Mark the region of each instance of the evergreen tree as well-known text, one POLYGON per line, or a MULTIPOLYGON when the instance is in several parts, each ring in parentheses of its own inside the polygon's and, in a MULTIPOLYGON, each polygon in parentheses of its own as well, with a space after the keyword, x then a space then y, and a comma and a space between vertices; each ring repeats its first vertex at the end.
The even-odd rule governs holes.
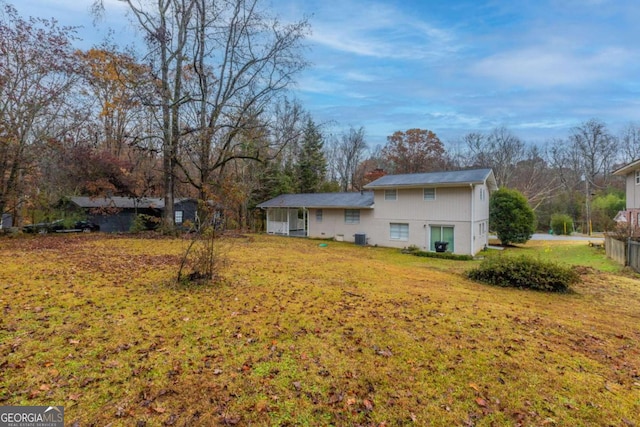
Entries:
POLYGON ((319 191, 324 181, 327 168, 327 163, 323 149, 324 144, 322 135, 317 126, 309 116, 304 129, 300 155, 297 167, 298 185, 298 189, 300 193, 314 193, 319 191))
POLYGON ((526 243, 531 237, 535 230, 536 220, 534 212, 530 207, 525 197, 519 191, 501 188, 493 193, 490 200, 490 229, 496 232, 498 238, 504 246, 513 243, 526 243))

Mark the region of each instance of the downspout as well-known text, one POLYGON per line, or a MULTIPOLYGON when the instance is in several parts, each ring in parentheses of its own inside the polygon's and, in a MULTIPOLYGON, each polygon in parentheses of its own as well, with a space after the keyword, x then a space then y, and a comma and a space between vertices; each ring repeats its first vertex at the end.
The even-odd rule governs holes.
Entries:
POLYGON ((471 207, 470 224, 470 253, 473 257, 474 253, 474 184, 470 182, 471 197, 471 201, 470 203, 471 207))

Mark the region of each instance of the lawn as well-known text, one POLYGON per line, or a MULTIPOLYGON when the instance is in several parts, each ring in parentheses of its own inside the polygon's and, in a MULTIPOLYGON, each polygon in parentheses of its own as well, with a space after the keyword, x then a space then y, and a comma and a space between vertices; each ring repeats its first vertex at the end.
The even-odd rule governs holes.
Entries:
POLYGON ((35 236, 0 240, 0 308, 0 405, 64 405, 66 425, 92 426, 293 425, 375 425, 490 426, 539 425, 640 425, 640 281, 636 275, 621 270, 584 242, 555 244, 546 248, 542 242, 488 254, 501 257, 521 252, 590 267, 580 269, 583 281, 570 294, 551 294, 493 287, 470 282, 462 273, 478 263, 418 258, 393 249, 362 247, 333 241, 322 247, 318 241, 257 235, 229 237, 223 243, 228 262, 222 283, 208 286, 186 286, 173 284, 185 240, 84 234, 35 236))

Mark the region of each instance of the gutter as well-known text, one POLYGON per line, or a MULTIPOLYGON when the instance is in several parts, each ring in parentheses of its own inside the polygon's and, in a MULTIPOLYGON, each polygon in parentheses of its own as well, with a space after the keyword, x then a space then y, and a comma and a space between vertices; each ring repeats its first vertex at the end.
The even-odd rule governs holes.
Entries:
POLYGON ((470 183, 471 197, 471 201, 470 203, 471 207, 471 211, 470 218, 471 216, 470 231, 470 253, 473 257, 474 253, 474 184, 470 183))

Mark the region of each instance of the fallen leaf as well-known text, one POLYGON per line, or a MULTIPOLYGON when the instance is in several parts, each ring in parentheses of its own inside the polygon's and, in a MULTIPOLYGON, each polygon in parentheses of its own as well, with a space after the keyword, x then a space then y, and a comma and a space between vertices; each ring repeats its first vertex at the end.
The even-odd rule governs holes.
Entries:
POLYGON ((267 412, 268 410, 268 405, 267 401, 263 400, 261 400, 256 403, 256 411, 259 412, 267 412))
POLYGON ((366 399, 364 401, 363 399, 363 404, 366 410, 371 411, 373 410, 373 404, 370 400, 366 399))
POLYGON ((163 413, 167 410, 165 408, 158 406, 156 407, 154 407, 153 410, 158 413, 163 413))
POLYGON ((475 402, 479 405, 477 406, 485 407, 487 406, 487 402, 483 398, 479 397, 475 399, 475 402))
POLYGON ((39 388, 39 390, 43 391, 47 391, 50 390, 50 386, 46 384, 42 384, 39 388))
POLYGON ((68 340, 69 344, 79 344, 80 342, 79 340, 75 339, 70 339, 68 340))
POLYGON ((480 389, 478 385, 474 383, 469 383, 469 387, 473 389, 478 392, 480 391, 480 389))

